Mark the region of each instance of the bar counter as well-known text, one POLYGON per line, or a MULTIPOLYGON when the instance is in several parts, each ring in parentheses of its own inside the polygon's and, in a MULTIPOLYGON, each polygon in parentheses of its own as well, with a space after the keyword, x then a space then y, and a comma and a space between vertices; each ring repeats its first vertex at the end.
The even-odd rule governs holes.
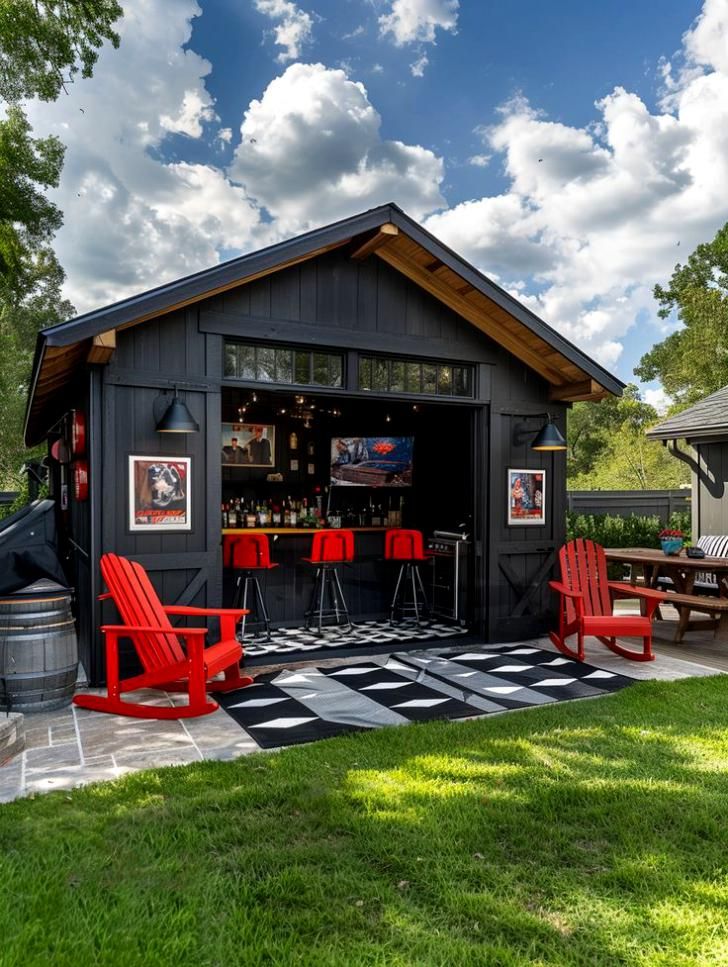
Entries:
MULTIPOLYGON (((267 527, 263 528, 222 528, 222 537, 233 537, 248 534, 269 534, 271 558, 279 567, 258 573, 274 627, 303 625, 304 613, 310 602, 315 570, 301 559, 308 553, 313 535, 329 528, 267 527)), ((384 526, 343 528, 355 532, 354 561, 339 570, 352 619, 380 618, 388 615, 397 571, 384 561, 384 533, 391 528, 384 526)), ((233 598, 236 576, 232 570, 224 568, 224 602, 229 606, 233 598)))
MULTIPOLYGON (((260 528, 257 527, 253 528, 222 528, 222 535, 240 535, 256 533, 274 535, 311 535, 319 531, 331 530, 331 528, 321 527, 323 528, 313 527, 304 528, 292 527, 272 527, 260 528)), ((363 527, 355 526, 342 528, 357 533, 371 533, 384 532, 391 529, 399 529, 386 526, 375 526, 363 527)))

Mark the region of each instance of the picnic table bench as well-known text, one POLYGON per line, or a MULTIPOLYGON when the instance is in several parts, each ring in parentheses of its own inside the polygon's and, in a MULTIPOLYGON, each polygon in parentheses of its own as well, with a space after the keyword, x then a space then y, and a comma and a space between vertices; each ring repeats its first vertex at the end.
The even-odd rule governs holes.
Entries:
POLYGON ((661 575, 670 578, 675 591, 667 591, 666 603, 672 604, 677 610, 679 615, 674 639, 676 643, 682 642, 686 631, 713 627, 716 639, 728 645, 728 558, 707 556, 703 558, 688 558, 683 551, 678 555, 665 555, 662 551, 644 548, 605 549, 606 559, 614 563, 619 562, 632 565, 631 584, 637 586, 638 572, 641 570, 645 587, 657 589, 661 575), (694 593, 696 577, 705 574, 714 575, 717 587, 717 596, 713 597, 694 593), (690 615, 694 611, 711 615, 713 621, 692 622, 690 615))

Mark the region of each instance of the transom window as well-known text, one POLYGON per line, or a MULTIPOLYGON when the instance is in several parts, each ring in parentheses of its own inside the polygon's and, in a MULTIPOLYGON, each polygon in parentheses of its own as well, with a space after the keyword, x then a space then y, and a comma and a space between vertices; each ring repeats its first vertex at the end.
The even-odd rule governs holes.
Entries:
POLYGON ((431 363, 415 360, 369 356, 361 356, 359 362, 359 389, 366 391, 461 397, 472 397, 474 388, 473 367, 468 365, 431 363))
POLYGON ((301 385, 312 385, 339 388, 343 386, 343 355, 339 354, 287 347, 278 347, 227 342, 225 346, 224 377, 249 381, 301 385))

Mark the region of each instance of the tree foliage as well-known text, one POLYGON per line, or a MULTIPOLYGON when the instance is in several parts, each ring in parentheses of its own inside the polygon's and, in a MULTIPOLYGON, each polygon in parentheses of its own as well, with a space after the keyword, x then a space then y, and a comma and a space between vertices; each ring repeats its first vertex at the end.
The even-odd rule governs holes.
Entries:
POLYGON ((28 381, 37 331, 72 316, 73 308, 61 295, 64 274, 52 249, 53 237, 62 223, 62 213, 48 198, 46 192, 59 184, 65 148, 56 137, 33 138, 31 126, 17 101, 26 97, 55 98, 77 72, 90 77, 98 48, 106 40, 119 45, 112 23, 123 13, 116 0, 0 0, 0 96, 8 105, 0 122, 0 377, 0 487, 17 490, 20 482, 19 470, 27 456, 21 437, 28 381))
POLYGON ((634 374, 646 381, 657 379, 680 406, 690 405, 728 384, 728 223, 717 232, 713 241, 699 245, 684 265, 677 264, 667 287, 655 286, 654 294, 660 306, 658 314, 663 319, 675 313, 684 326, 656 345, 643 356, 634 374))
POLYGON ((569 488, 577 490, 596 489, 672 489, 689 482, 689 473, 685 465, 671 456, 660 443, 648 440, 645 433, 648 428, 659 421, 659 415, 653 407, 642 400, 637 386, 629 384, 621 398, 611 397, 598 403, 576 403, 568 416, 568 442, 567 467, 569 488))
POLYGON ((80 70, 82 77, 90 77, 98 56, 98 50, 106 40, 118 47, 119 37, 113 27, 123 10, 117 0, 0 0, 0 96, 9 103, 36 96, 43 100, 55 100, 80 70))

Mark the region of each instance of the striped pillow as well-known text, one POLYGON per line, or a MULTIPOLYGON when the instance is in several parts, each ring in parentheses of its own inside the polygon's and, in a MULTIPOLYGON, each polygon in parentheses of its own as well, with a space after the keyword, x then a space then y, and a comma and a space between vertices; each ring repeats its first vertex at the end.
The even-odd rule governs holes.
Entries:
MULTIPOLYGON (((696 545, 705 551, 706 556, 715 557, 728 557, 728 536, 700 536, 696 545)), ((707 572, 698 572, 696 575, 696 582, 707 584, 717 589, 718 585, 715 575, 707 572)))

